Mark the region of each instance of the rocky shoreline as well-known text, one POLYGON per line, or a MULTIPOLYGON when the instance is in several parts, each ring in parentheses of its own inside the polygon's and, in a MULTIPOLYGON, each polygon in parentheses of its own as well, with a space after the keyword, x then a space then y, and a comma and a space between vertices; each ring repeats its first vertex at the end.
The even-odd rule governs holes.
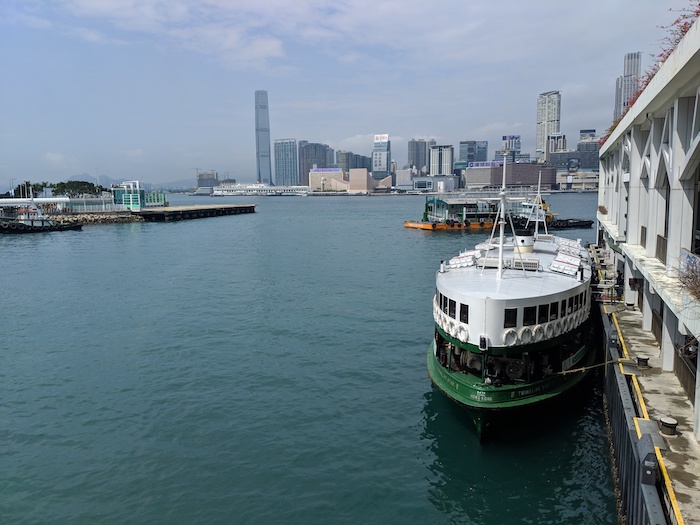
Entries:
POLYGON ((100 212, 96 213, 72 213, 52 214, 48 217, 56 224, 65 224, 75 222, 79 222, 85 225, 98 224, 123 223, 144 222, 143 217, 126 212, 100 212))

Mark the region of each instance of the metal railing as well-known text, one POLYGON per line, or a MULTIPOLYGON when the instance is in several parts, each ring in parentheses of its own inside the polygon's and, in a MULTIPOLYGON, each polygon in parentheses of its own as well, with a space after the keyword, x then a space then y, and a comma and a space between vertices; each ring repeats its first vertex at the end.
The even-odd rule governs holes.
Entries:
POLYGON ((651 434, 637 431, 635 420, 644 417, 644 410, 638 405, 641 394, 634 389, 631 377, 624 374, 618 362, 622 356, 619 337, 616 326, 612 324, 606 313, 602 313, 604 331, 606 335, 605 346, 606 365, 605 386, 606 413, 609 424, 620 503, 619 509, 620 519, 627 523, 654 524, 677 523, 667 504, 668 500, 651 434))

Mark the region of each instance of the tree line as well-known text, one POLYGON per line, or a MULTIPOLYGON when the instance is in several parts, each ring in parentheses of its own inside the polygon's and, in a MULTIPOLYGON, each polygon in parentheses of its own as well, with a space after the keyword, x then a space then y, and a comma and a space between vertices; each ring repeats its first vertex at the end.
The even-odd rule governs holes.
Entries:
POLYGON ((7 198, 13 197, 18 198, 40 197, 44 194, 46 189, 50 189, 53 196, 63 196, 75 198, 85 195, 94 195, 98 196, 110 189, 87 181, 73 181, 54 183, 45 182, 37 183, 31 183, 29 180, 19 184, 10 192, 5 193, 3 196, 7 198))

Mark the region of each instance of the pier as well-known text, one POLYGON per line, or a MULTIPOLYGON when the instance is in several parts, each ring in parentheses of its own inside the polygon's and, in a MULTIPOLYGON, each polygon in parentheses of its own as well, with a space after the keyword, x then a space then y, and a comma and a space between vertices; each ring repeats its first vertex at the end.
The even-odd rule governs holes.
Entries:
POLYGON ((136 211, 132 211, 132 214, 141 217, 146 221, 151 222, 164 222, 177 221, 220 216, 253 213, 255 212, 255 205, 229 204, 223 204, 221 205, 203 205, 181 206, 173 206, 158 208, 147 208, 136 211))

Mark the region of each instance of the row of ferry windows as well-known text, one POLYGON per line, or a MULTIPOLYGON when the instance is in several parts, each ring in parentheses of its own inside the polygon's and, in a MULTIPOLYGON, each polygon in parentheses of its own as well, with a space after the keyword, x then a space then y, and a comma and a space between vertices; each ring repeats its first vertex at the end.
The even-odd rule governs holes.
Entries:
MULTIPOLYGON (((549 304, 541 304, 537 306, 528 306, 523 308, 523 326, 539 324, 557 320, 560 316, 561 311, 561 317, 572 314, 585 306, 587 299, 587 295, 583 292, 575 296, 570 297, 559 302, 553 302, 549 304)), ((451 318, 456 319, 457 309, 457 302, 438 292, 437 293, 440 309, 451 318)), ((506 308, 504 312, 504 328, 517 327, 517 320, 518 308, 506 308)), ((468 305, 460 304, 459 315, 459 321, 468 325, 469 311, 468 305)))

